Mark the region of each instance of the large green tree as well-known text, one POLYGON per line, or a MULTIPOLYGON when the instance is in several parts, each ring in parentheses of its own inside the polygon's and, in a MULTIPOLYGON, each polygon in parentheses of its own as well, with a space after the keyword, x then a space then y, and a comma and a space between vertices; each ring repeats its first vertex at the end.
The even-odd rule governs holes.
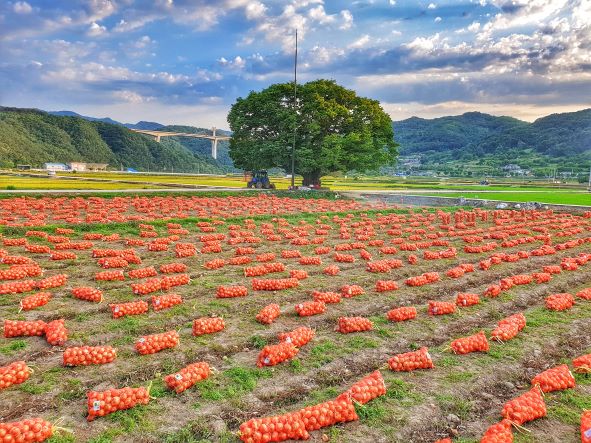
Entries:
POLYGON ((317 80, 298 86, 297 100, 294 104, 294 83, 275 84, 259 92, 252 92, 245 98, 239 98, 230 110, 228 121, 233 134, 230 143, 230 155, 236 167, 251 170, 278 167, 291 171, 291 155, 295 127, 295 171, 303 176, 305 185, 317 183, 321 176, 334 172, 354 170, 362 171, 376 169, 381 166, 391 164, 397 156, 390 116, 381 108, 378 101, 356 96, 355 92, 342 87, 330 80, 317 80))

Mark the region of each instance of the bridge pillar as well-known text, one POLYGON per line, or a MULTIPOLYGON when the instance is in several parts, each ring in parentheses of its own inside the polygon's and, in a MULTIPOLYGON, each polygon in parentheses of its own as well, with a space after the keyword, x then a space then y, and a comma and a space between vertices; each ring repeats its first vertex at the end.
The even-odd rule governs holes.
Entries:
POLYGON ((217 143, 218 141, 216 137, 216 126, 212 127, 212 136, 214 137, 212 140, 212 157, 215 159, 217 159, 217 143))
POLYGON ((214 138, 212 141, 212 157, 215 159, 217 159, 217 145, 218 141, 217 138, 214 138))
POLYGON ((155 142, 160 142, 161 140, 161 136, 159 135, 157 135, 155 139, 157 141, 155 142))

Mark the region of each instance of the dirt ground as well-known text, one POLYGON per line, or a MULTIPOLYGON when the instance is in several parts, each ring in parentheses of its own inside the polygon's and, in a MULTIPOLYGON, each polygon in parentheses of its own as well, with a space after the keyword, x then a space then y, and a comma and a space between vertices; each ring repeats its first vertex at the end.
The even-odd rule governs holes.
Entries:
MULTIPOLYGON (((544 308, 544 298, 556 292, 576 292, 591 285, 591 263, 555 276, 547 283, 516 286, 495 298, 481 297, 481 303, 444 316, 427 316, 428 300, 454 301, 458 292, 484 293, 487 287, 510 275, 539 272, 544 265, 559 265, 562 258, 591 252, 589 242, 549 255, 498 264, 483 272, 477 263, 497 252, 533 251, 543 244, 539 241, 477 254, 462 252, 466 244, 461 236, 442 237, 459 251, 455 259, 423 260, 423 250, 384 255, 377 246, 365 246, 375 259, 398 258, 405 264, 387 273, 369 273, 357 249, 340 252, 355 255, 354 263, 334 263, 334 250, 322 256, 322 265, 300 265, 297 259, 281 259, 281 250, 299 249, 305 257, 315 255, 316 245, 293 246, 284 234, 312 224, 308 238, 324 237, 323 247, 355 242, 357 223, 378 218, 377 211, 352 211, 353 217, 345 223, 353 236, 348 240, 339 238, 339 225, 331 213, 286 215, 284 227, 270 216, 253 217, 254 223, 238 218, 216 227, 216 233, 228 234, 230 224, 239 224, 242 231, 255 224, 254 235, 262 239, 261 243, 230 245, 221 240, 223 252, 176 259, 172 242, 168 251, 151 252, 144 246, 125 246, 125 238, 139 238, 140 228, 132 223, 111 226, 77 227, 71 241, 81 240, 85 232, 120 233, 122 239, 110 242, 94 241, 94 248, 135 249, 143 262, 128 269, 180 262, 188 265, 192 283, 170 290, 182 296, 184 303, 167 310, 112 320, 109 303, 151 298, 132 294, 129 278, 118 282, 94 282, 94 273, 102 271, 89 250, 76 251, 77 261, 51 261, 47 255, 27 253, 22 246, 0 246, 10 254, 33 257, 45 270, 45 277, 64 272, 70 277, 66 286, 50 290, 54 296, 48 304, 33 311, 19 312, 19 302, 25 294, 0 295, 0 319, 43 320, 65 319, 69 332, 67 346, 112 345, 118 349, 118 359, 107 365, 69 368, 62 365, 62 347, 51 347, 42 337, 0 338, 0 366, 23 359, 36 371, 26 383, 0 391, 0 422, 39 416, 73 430, 53 437, 52 442, 236 442, 239 424, 250 418, 284 413, 333 398, 373 370, 381 369, 389 393, 357 409, 360 420, 310 433, 312 442, 429 442, 452 436, 455 442, 477 442, 488 426, 500 420, 503 403, 525 392, 535 374, 591 351, 591 302, 579 300, 571 310, 555 313, 544 308), (213 258, 233 258, 237 247, 253 246, 257 254, 271 252, 290 269, 305 269, 310 276, 295 289, 274 292, 252 291, 243 267, 229 265, 211 271, 202 265, 213 258), (131 386, 146 386, 153 381, 151 404, 113 414, 90 423, 86 421, 86 392, 131 386), (483 330, 489 335, 499 319, 523 311, 529 324, 515 339, 505 343, 491 342, 490 352, 456 356, 447 349, 451 340, 483 330), (317 331, 313 341, 302 347, 296 358, 272 368, 256 368, 256 357, 264 345, 278 343, 277 334, 307 325, 317 331), (298 317, 293 306, 310 299, 311 290, 338 291, 345 283, 363 286, 366 294, 328 305, 326 313, 309 317, 298 317), (195 361, 207 361, 215 370, 213 375, 180 395, 166 390, 161 378, 195 361), (395 373, 386 368, 387 359, 395 354, 414 350, 427 345, 436 368, 408 373, 395 373), (151 355, 139 356, 133 347, 139 336, 178 329, 181 337, 179 346, 151 355), (372 331, 342 335, 334 330, 339 316, 366 316, 375 323, 372 331), (227 327, 219 333, 197 337, 191 335, 192 319, 213 315, 223 316, 227 327), (419 312, 416 320, 400 323, 387 322, 384 314, 392 307, 415 305, 419 312), (105 295, 103 303, 92 303, 72 298, 70 288, 78 286, 100 287, 105 295), (282 314, 272 325, 262 325, 255 321, 256 314, 268 303, 279 303, 282 314), (250 293, 244 298, 216 299, 218 285, 246 285, 250 293), (435 271, 439 272, 442 280, 419 288, 404 285, 405 278, 435 271), (476 270, 454 280, 444 272, 460 263, 474 263, 476 270), (374 290, 376 280, 396 280, 401 289, 380 294, 374 290), (272 224, 275 233, 285 228, 280 241, 267 241, 261 230, 272 224), (321 272, 329 264, 338 264, 341 270, 337 276, 326 276, 321 272), (326 236, 314 234, 319 222, 331 227, 326 236), (411 253, 419 257, 417 265, 406 262, 411 253)), ((591 376, 576 375, 577 388, 547 395, 548 417, 526 424, 528 431, 516 432, 515 442, 578 443, 581 410, 591 408, 591 376)), ((568 236, 555 235, 572 228, 572 219, 558 218, 548 225, 549 214, 526 226, 530 233, 510 236, 510 240, 540 233, 533 228, 548 227, 554 244, 588 236, 589 219, 575 218, 583 230, 568 236)), ((398 221, 373 225, 374 237, 391 247, 389 229, 402 229, 405 242, 429 241, 408 239, 429 224, 439 229, 440 220, 427 223, 428 212, 414 225, 405 210, 398 221)), ((199 246, 201 233, 194 221, 179 221, 189 232, 178 241, 199 246)), ((168 235, 165 223, 154 223, 160 238, 168 235)), ((25 231, 10 230, 3 238, 22 237, 25 231)), ((477 229, 495 226, 490 220, 476 222, 477 229)), ((29 243, 50 244, 45 240, 28 236, 29 243)), ((284 278, 288 273, 270 274, 261 278, 284 278)), ((439 251, 447 248, 432 246, 428 250, 439 251)))

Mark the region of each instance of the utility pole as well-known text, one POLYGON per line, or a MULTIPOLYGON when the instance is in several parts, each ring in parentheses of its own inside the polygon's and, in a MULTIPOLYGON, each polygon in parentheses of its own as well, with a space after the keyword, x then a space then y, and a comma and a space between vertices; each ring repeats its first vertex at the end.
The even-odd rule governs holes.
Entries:
POLYGON ((590 166, 589 178, 588 187, 588 191, 591 191, 591 168, 590 166))
POLYGON ((291 188, 294 189, 295 187, 295 150, 296 146, 297 124, 297 65, 298 46, 297 45, 298 41, 297 34, 297 27, 295 33, 295 45, 294 68, 294 118, 293 141, 292 149, 291 166, 291 188))

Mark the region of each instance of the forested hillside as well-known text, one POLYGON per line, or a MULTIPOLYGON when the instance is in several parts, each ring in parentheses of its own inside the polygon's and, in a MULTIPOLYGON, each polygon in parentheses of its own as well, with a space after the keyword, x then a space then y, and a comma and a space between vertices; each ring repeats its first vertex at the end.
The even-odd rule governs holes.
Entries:
POLYGON ((474 112, 428 120, 414 117, 393 123, 395 138, 400 145, 401 156, 420 156, 421 168, 452 173, 458 173, 468 167, 475 171, 491 172, 500 170, 504 165, 515 164, 539 174, 555 168, 577 171, 588 170, 591 159, 591 108, 577 112, 549 115, 530 123, 507 117, 500 117, 474 112))
POLYGON ((476 112, 470 112, 459 116, 448 116, 430 120, 414 117, 398 122, 393 122, 395 133, 395 138, 400 145, 401 153, 406 154, 419 153, 429 151, 444 151, 461 150, 471 145, 476 144, 491 135, 498 134, 510 129, 527 127, 528 123, 509 117, 497 117, 476 112))
MULTIPOLYGON (((510 117, 500 117, 474 112, 432 119, 413 118, 393 123, 395 139, 400 145, 401 158, 420 157, 420 166, 412 166, 413 170, 428 170, 456 175, 473 174, 500 174, 505 165, 514 164, 537 175, 548 174, 555 169, 586 173, 591 161, 591 108, 577 112, 550 115, 529 123, 510 117)), ((17 164, 29 164, 38 168, 45 162, 81 161, 107 163, 113 168, 131 167, 141 171, 165 171, 218 173, 235 171, 228 153, 228 142, 218 143, 218 160, 211 159, 211 144, 210 140, 178 137, 163 138, 159 144, 149 137, 132 132, 124 125, 108 118, 99 119, 82 116, 70 111, 51 113, 36 110, 0 107, 0 167, 13 167, 17 164)), ((178 125, 163 126, 154 122, 137 122, 134 127, 193 133, 211 133, 209 129, 178 125)), ((229 135, 228 131, 218 130, 217 135, 229 135)), ((403 160, 398 168, 405 170, 403 160)))
POLYGON ((135 133, 122 126, 70 116, 58 116, 36 110, 0 107, 0 167, 13 167, 18 164, 28 164, 38 168, 45 162, 60 162, 79 161, 107 163, 114 168, 131 167, 141 171, 165 171, 221 173, 225 169, 212 158, 192 152, 176 141, 165 138, 159 143, 146 136, 135 133))

